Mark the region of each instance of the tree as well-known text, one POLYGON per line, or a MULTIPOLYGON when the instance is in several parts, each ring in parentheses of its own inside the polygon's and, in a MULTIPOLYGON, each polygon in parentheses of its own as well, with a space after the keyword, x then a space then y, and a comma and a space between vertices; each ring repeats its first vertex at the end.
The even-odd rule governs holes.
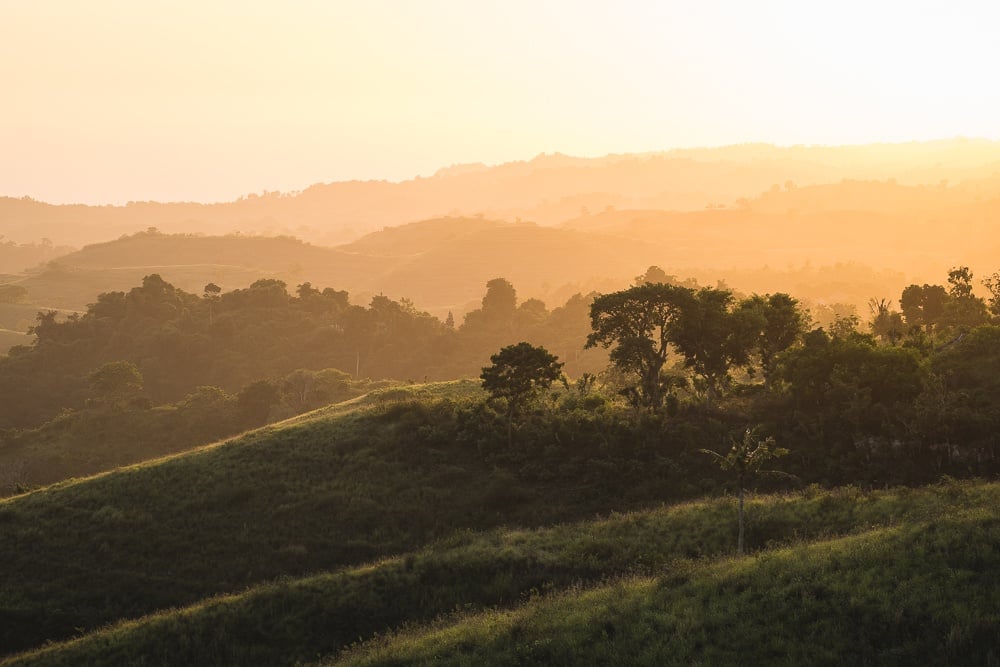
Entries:
POLYGON ((214 323, 214 317, 213 306, 216 299, 217 301, 222 290, 219 286, 211 282, 204 286, 203 295, 204 299, 208 302, 209 308, 209 324, 211 327, 214 323))
POLYGON ((996 272, 981 281, 983 285, 989 291, 988 307, 991 314, 995 317, 1000 317, 1000 272, 996 272))
POLYGON ((947 308, 943 319, 948 325, 965 328, 977 326, 984 323, 989 319, 985 302, 972 294, 972 281, 973 275, 967 266, 951 268, 948 275, 950 301, 947 308))
POLYGON ((139 395, 143 387, 143 378, 139 370, 131 361, 115 361, 106 363, 95 370, 87 377, 92 401, 97 404, 118 408, 139 395))
POLYGON ((760 341, 760 336, 767 327, 766 316, 747 311, 732 309, 733 295, 729 289, 703 288, 696 292, 691 289, 689 298, 681 305, 679 315, 671 327, 671 341, 677 350, 684 358, 684 365, 701 378, 709 402, 719 396, 729 381, 729 371, 732 366, 749 366, 751 352, 760 341))
POLYGON ((744 517, 744 498, 746 482, 754 475, 765 473, 786 475, 778 471, 765 470, 761 467, 769 461, 788 454, 790 450, 776 447, 773 437, 760 438, 756 428, 748 428, 744 431, 742 439, 738 441, 734 439, 728 452, 721 454, 704 448, 700 451, 711 456, 723 471, 731 471, 735 474, 738 490, 738 552, 741 556, 744 551, 745 522, 744 517))
POLYGON ((271 409, 280 402, 281 397, 278 388, 272 383, 266 380, 260 380, 252 383, 243 388, 237 395, 237 418, 241 427, 256 427, 265 424, 270 416, 271 409))
POLYGON ((639 380, 638 393, 642 404, 652 409, 662 407, 664 391, 661 375, 675 331, 675 324, 684 306, 693 300, 693 291, 689 288, 661 283, 649 283, 635 286, 626 290, 598 296, 592 301, 590 312, 592 331, 587 337, 586 348, 600 346, 611 349, 610 360, 615 367, 624 372, 637 374, 639 380))
POLYGON ((795 343, 804 331, 806 318, 799 307, 798 301, 786 293, 778 293, 771 295, 754 295, 740 302, 737 307, 736 314, 742 314, 750 328, 747 332, 749 338, 748 343, 759 358, 765 382, 765 386, 769 386, 771 374, 773 370, 775 356, 795 343))
POLYGON ((903 324, 902 315, 892 309, 888 299, 880 299, 870 298, 869 307, 872 318, 869 325, 873 334, 884 342, 888 341, 893 344, 903 336, 903 324))
POLYGON ((635 277, 634 282, 636 286, 655 283, 678 284, 677 276, 668 274, 658 266, 653 265, 648 268, 644 274, 635 277))
POLYGON ((536 395, 540 390, 548 389, 552 383, 560 378, 563 364, 543 347, 535 347, 525 341, 502 348, 498 353, 491 356, 491 365, 482 369, 481 379, 483 388, 495 399, 505 399, 507 407, 507 429, 508 445, 512 445, 512 427, 513 417, 520 412, 536 395))
POLYGON ((925 284, 921 286, 912 283, 903 290, 900 300, 900 307, 907 324, 911 326, 924 326, 928 336, 932 335, 934 326, 940 321, 946 310, 950 298, 948 293, 943 286, 925 284))
POLYGON ((487 292, 482 301, 482 310, 483 316, 487 323, 492 325, 509 324, 514 315, 517 303, 516 290, 510 282, 503 278, 496 278, 487 282, 487 292))

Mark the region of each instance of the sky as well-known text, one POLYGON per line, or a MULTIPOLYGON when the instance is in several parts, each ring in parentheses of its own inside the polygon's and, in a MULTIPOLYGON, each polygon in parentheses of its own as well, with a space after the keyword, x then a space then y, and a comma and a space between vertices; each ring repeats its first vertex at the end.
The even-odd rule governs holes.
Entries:
POLYGON ((457 163, 495 164, 554 152, 582 156, 758 142, 792 145, 914 141, 962 136, 1000 139, 1000 91, 994 71, 1000 60, 1000 2, 704 0, 699 1, 475 0, 226 2, 179 0, 0 0, 0 194, 59 203, 123 203, 129 201, 226 201, 251 192, 301 190, 314 183, 356 179, 406 180, 457 163))

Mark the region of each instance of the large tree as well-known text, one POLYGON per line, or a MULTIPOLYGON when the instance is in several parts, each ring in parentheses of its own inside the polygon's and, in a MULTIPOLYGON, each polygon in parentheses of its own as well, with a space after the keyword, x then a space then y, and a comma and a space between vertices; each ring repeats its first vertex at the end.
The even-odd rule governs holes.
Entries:
POLYGON ((645 406, 655 409, 663 405, 664 394, 661 373, 675 335, 675 325, 683 309, 693 301, 693 291, 689 288, 662 283, 646 283, 622 291, 601 295, 594 299, 590 311, 592 330, 587 339, 586 348, 600 346, 611 349, 610 360, 619 369, 626 373, 634 373, 639 379, 638 392, 640 400, 645 406))
POLYGON ((932 335, 934 327, 940 322, 946 311, 950 298, 949 294, 943 286, 926 284, 922 285, 911 284, 903 290, 900 300, 900 307, 907 324, 911 326, 921 326, 925 328, 928 336, 932 335))
POLYGON ((950 300, 943 319, 947 324, 964 329, 985 324, 988 320, 988 311, 984 300, 974 295, 972 289, 973 273, 965 266, 951 268, 948 275, 949 291, 950 300))
POLYGON ((512 444, 512 428, 513 418, 542 390, 548 389, 552 383, 560 378, 563 364, 543 347, 535 347, 525 341, 505 347, 491 357, 491 365, 483 368, 481 375, 483 388, 495 399, 504 399, 506 403, 507 427, 508 444, 512 444))
POLYGON ((797 300, 785 293, 762 295, 754 295, 740 302, 735 311, 735 317, 743 322, 741 329, 745 329, 744 338, 758 358, 765 381, 765 385, 769 385, 776 355, 787 349, 798 340, 803 333, 806 325, 806 316, 802 311, 797 300))

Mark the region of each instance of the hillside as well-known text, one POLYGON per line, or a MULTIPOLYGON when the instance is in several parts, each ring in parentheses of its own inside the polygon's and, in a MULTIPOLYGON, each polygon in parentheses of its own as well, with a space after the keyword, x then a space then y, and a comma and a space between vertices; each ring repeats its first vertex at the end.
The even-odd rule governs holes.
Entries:
POLYGON ((428 220, 374 233, 354 243, 335 248, 323 248, 286 237, 267 237, 171 235, 150 231, 91 246, 56 259, 43 270, 27 275, 14 283, 26 289, 30 302, 81 310, 103 292, 126 290, 154 272, 183 290, 198 294, 209 281, 227 290, 247 285, 261 278, 280 278, 292 288, 302 283, 348 291, 355 303, 366 304, 375 294, 411 299, 422 309, 444 318, 449 311, 461 314, 478 305, 485 282, 500 275, 515 283, 522 297, 563 298, 611 280, 624 284, 647 266, 671 255, 667 247, 612 236, 554 229, 526 223, 520 224, 460 218, 428 220))
POLYGON ((551 225, 578 216, 582 210, 601 211, 610 206, 629 209, 700 210, 709 205, 734 205, 738 199, 754 197, 776 184, 792 182, 801 186, 853 180, 883 180, 894 178, 906 186, 989 178, 1000 166, 1000 144, 991 141, 957 139, 922 143, 845 146, 802 146, 780 147, 757 144, 587 158, 543 154, 531 160, 491 166, 471 165, 443 169, 433 176, 397 182, 374 181, 315 184, 299 192, 253 194, 236 201, 218 204, 135 202, 122 206, 52 205, 27 199, 0 198, 0 234, 19 243, 35 242, 46 236, 58 244, 80 246, 155 226, 165 232, 224 234, 236 232, 270 235, 286 234, 324 245, 343 243, 387 226, 448 215, 483 216, 492 219, 523 219, 551 225))
POLYGON ((279 278, 293 288, 302 283, 348 291, 354 303, 366 305, 374 295, 411 299, 417 307, 443 319, 450 311, 458 318, 478 305, 485 282, 499 276, 512 281, 522 299, 539 298, 554 308, 574 294, 619 289, 652 264, 670 273, 711 285, 722 279, 743 293, 785 291, 815 303, 849 303, 864 311, 868 299, 899 292, 910 282, 937 282, 953 265, 970 265, 977 277, 994 273, 998 251, 991 228, 1000 198, 959 209, 916 213, 826 212, 796 214, 718 209, 687 213, 655 211, 609 211, 572 220, 559 228, 465 218, 433 219, 374 232, 350 244, 328 249, 285 237, 171 235, 151 231, 85 247, 13 282, 26 290, 28 303, 17 306, 24 313, 7 321, 7 329, 33 323, 35 311, 51 308, 81 310, 103 292, 126 290, 153 272, 187 292, 199 293, 210 281, 229 291, 263 278, 279 278), (915 233, 937 229, 947 219, 948 233, 915 233))
POLYGON ((322 665, 498 665, 521 664, 594 665, 784 664, 979 665, 995 662, 999 645, 996 633, 1000 587, 994 573, 1000 559, 995 540, 1000 539, 1000 520, 995 507, 959 508, 952 514, 887 528, 874 528, 860 535, 769 550, 754 558, 686 564, 653 576, 630 577, 593 588, 534 598, 515 610, 459 614, 428 629, 414 629, 358 646, 342 658, 322 665))
POLYGON ((742 201, 738 207, 690 212, 674 212, 658 210, 609 210, 564 221, 562 228, 621 236, 648 243, 670 242, 679 256, 666 265, 691 271, 713 268, 724 275, 729 271, 806 264, 818 266, 852 263, 904 273, 910 280, 927 281, 958 264, 974 265, 981 274, 994 272, 1000 244, 995 235, 994 222, 1000 213, 1000 182, 995 180, 972 182, 953 187, 904 186, 894 182, 847 182, 801 187, 775 188, 759 196, 742 201))
POLYGON ((406 664, 436 662, 510 664, 519 656, 530 663, 606 664, 611 655, 627 655, 631 664, 698 661, 729 662, 741 652, 764 660, 780 641, 785 654, 808 658, 816 648, 796 641, 807 626, 827 632, 826 655, 862 655, 872 647, 913 656, 912 630, 928 620, 933 642, 947 636, 947 655, 982 655, 994 637, 983 633, 996 619, 988 600, 998 592, 989 571, 998 561, 991 541, 999 537, 996 510, 1000 489, 996 484, 952 483, 919 489, 860 493, 855 489, 759 497, 750 504, 750 544, 757 554, 740 560, 725 555, 732 549, 732 500, 717 499, 620 514, 532 530, 495 530, 483 533, 461 532, 416 551, 363 566, 254 586, 245 591, 112 626, 8 660, 3 665, 142 664, 206 664, 289 665, 347 648, 360 638, 372 640, 355 646, 347 662, 406 664), (888 634, 864 637, 868 644, 849 645, 846 614, 885 617, 888 634), (781 618, 785 631, 760 646, 753 641, 781 618), (946 592, 919 582, 946 576, 952 583, 946 592), (658 633, 661 626, 679 623, 689 618, 686 632, 658 633), (738 639, 726 641, 714 628, 739 627, 738 639), (885 587, 898 580, 910 582, 899 593, 885 587), (388 629, 404 629, 401 635, 378 639, 388 629), (732 596, 709 604, 722 588, 732 596), (412 624, 437 620, 428 631, 412 624), (934 612, 924 611, 931 596, 934 612))

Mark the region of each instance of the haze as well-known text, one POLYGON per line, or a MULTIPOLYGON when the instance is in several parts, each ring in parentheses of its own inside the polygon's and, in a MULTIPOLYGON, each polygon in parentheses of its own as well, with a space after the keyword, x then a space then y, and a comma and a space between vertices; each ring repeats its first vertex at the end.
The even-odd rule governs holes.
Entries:
POLYGON ((454 2, 139 3, 121 2, 82 3, 67 1, 2 3, 0 73, 5 89, 0 132, 0 194, 59 203, 122 203, 132 200, 224 202, 250 192, 300 190, 314 183, 353 179, 402 179, 431 174, 444 165, 469 162, 501 163, 549 152, 586 156, 758 141, 785 145, 891 142, 962 136, 998 138, 1000 91, 989 83, 988 68, 1000 60, 1000 45, 993 35, 1000 11, 992 2, 917 3, 675 2, 586 3, 513 1, 498 4, 454 2))

